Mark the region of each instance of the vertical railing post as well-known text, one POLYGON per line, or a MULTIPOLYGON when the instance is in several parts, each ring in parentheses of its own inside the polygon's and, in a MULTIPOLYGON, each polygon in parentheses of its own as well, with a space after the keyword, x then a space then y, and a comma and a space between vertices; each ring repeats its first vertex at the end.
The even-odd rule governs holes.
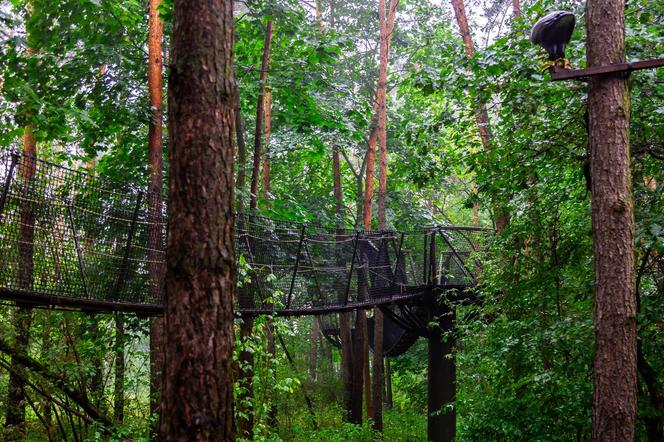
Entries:
POLYGON ((292 297, 295 281, 299 267, 300 257, 302 250, 302 246, 304 241, 306 228, 306 223, 302 226, 300 238, 298 246, 298 251, 295 262, 294 269, 286 304, 286 309, 290 309, 292 297))
POLYGON ((427 254, 428 256, 428 233, 424 231, 423 242, 423 260, 422 265, 423 275, 423 279, 422 281, 423 285, 427 285, 429 280, 428 275, 429 264, 427 254))
POLYGON ((429 257, 429 274, 428 285, 433 285, 435 282, 435 278, 436 260, 435 245, 436 231, 434 230, 431 234, 431 239, 429 257))
MULTIPOLYGON (((391 287, 394 287, 396 283, 397 273, 399 271, 400 267, 400 261, 402 253, 402 248, 404 237, 404 233, 402 232, 401 231, 399 245, 396 257, 395 266, 391 283, 391 287)), ((405 267, 404 269, 404 277, 405 275, 405 267)))
POLYGON ((7 174, 7 178, 5 181, 2 192, 0 196, 0 222, 2 219, 1 217, 4 212, 4 208, 10 187, 13 176, 14 170, 17 164, 19 157, 18 153, 11 153, 11 161, 9 170, 7 174))
POLYGON ((119 270, 117 282, 112 296, 112 300, 117 301, 121 291, 124 287, 126 280, 126 276, 133 238, 143 196, 143 192, 139 190, 137 197, 135 207, 133 212, 132 219, 129 229, 123 260, 119 270))
POLYGON ((359 231, 358 231, 355 238, 354 243, 353 253, 350 266, 349 273, 343 305, 347 305, 348 304, 350 288, 351 285, 354 266, 357 254, 357 248, 359 240, 359 231))
POLYGON ((70 225, 72 230, 73 238, 77 255, 77 259, 82 282, 84 291, 86 298, 90 298, 89 288, 85 271, 84 264, 81 247, 78 240, 78 234, 72 208, 73 208, 73 202, 70 200, 66 200, 66 205, 70 221, 70 225))

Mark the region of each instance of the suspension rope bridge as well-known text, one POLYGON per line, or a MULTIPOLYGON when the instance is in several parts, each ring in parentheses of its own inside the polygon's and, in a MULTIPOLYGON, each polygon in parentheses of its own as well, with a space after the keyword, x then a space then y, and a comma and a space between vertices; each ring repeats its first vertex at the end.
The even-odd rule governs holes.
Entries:
MULTIPOLYGON (((0 299, 22 305, 74 309, 93 312, 130 312, 149 316, 162 314, 165 264, 166 211, 161 204, 162 198, 134 186, 105 179, 12 151, 0 152, 0 299)), ((474 286, 483 244, 488 236, 488 230, 471 227, 437 226, 410 231, 365 232, 300 223, 279 221, 252 215, 238 214, 235 220, 235 244, 239 284, 236 309, 240 314, 319 315, 382 306, 390 308, 427 302, 438 293, 447 292, 460 299, 466 296, 464 291, 474 286)), ((394 321, 407 322, 409 315, 394 315, 394 321)))

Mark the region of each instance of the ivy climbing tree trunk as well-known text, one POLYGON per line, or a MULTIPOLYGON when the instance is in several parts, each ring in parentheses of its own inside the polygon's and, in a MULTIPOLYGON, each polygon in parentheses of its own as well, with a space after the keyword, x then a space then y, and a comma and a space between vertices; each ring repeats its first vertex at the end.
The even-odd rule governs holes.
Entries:
POLYGON ((172 61, 169 86, 169 220, 165 301, 165 356, 163 389, 161 401, 160 441, 226 441, 235 439, 233 408, 232 354, 233 348, 233 303, 236 280, 233 234, 233 173, 234 99, 235 87, 233 75, 233 2, 229 0, 177 0, 174 9, 172 61))
MULTIPOLYGON (((590 78, 588 89, 589 139, 591 154, 592 200, 592 219, 595 262, 595 346, 593 412, 593 441, 635 441, 635 428, 637 397, 636 302, 634 276, 634 220, 632 199, 629 148, 630 105, 627 78, 620 76, 596 76, 590 78)), ((625 0, 589 0, 587 4, 586 22, 587 36, 587 59, 589 67, 625 62, 625 0)))
MULTIPOLYGON (((148 128, 148 165, 149 175, 148 189, 149 195, 148 199, 150 219, 148 236, 149 262, 150 294, 153 299, 160 299, 162 295, 162 283, 164 267, 161 263, 163 257, 160 252, 163 248, 163 222, 162 217, 163 203, 162 199, 163 179, 163 82, 162 78, 163 66, 163 23, 159 15, 158 8, 163 0, 149 0, 148 7, 148 89, 151 107, 151 116, 148 128)), ((154 423, 151 428, 151 437, 155 439, 158 431, 159 423, 159 396, 161 392, 161 379, 163 367, 163 343, 164 323, 162 317, 152 317, 150 321, 150 412, 154 423)))

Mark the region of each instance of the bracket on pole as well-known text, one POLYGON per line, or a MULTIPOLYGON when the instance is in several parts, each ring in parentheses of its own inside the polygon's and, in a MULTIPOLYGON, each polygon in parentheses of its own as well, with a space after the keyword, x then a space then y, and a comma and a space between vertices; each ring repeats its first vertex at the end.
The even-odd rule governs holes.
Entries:
POLYGON ((584 69, 563 69, 555 67, 550 67, 551 81, 574 80, 583 80, 593 76, 614 74, 625 73, 629 73, 636 70, 649 69, 664 67, 664 58, 658 58, 660 59, 645 60, 626 63, 622 63, 589 67, 584 69))

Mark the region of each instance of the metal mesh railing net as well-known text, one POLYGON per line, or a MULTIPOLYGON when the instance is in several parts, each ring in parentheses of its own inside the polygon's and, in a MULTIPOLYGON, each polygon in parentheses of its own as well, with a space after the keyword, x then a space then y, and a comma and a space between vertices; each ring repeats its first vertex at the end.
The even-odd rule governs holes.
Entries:
MULTIPOLYGON (((29 301, 47 304, 67 298, 71 307, 95 302, 98 309, 112 310, 114 306, 161 306, 164 274, 165 213, 161 195, 151 194, 136 187, 103 179, 14 152, 4 152, 0 157, 0 297, 17 301, 29 301)), ((432 287, 465 287, 473 284, 477 265, 475 256, 487 231, 469 228, 439 227, 407 232, 361 232, 273 220, 239 213, 235 221, 235 239, 240 285, 237 308, 246 312, 282 312, 319 313, 374 305, 417 296, 432 287)))

